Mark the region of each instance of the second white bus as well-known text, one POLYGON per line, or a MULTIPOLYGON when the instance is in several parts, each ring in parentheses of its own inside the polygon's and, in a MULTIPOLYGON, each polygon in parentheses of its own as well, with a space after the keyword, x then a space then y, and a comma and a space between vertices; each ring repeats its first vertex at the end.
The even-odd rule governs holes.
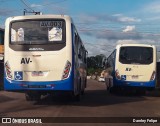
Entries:
POLYGON ((142 44, 120 44, 118 45, 117 45, 115 50, 112 53, 107 59, 106 66, 106 70, 108 70, 112 76, 113 78, 108 85, 109 89, 112 86, 111 90, 112 89, 119 89, 128 87, 137 89, 139 91, 143 91, 143 92, 147 89, 154 89, 156 85, 156 47, 152 45, 142 44), (111 86, 111 81, 114 84, 112 85, 111 86))

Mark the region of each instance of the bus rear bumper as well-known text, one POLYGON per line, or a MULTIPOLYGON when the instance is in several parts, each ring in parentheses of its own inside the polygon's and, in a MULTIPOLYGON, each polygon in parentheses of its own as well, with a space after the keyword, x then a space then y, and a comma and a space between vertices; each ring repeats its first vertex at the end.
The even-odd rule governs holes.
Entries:
POLYGON ((9 91, 17 91, 17 92, 35 90, 38 91, 72 91, 74 89, 73 86, 73 82, 71 78, 65 79, 67 80, 53 81, 37 82, 35 82, 31 81, 33 82, 21 81, 10 81, 5 78, 4 79, 4 90, 9 91))
POLYGON ((141 82, 136 82, 126 81, 118 80, 114 80, 113 83, 114 83, 113 86, 120 87, 135 87, 148 88, 148 89, 151 88, 155 88, 156 84, 156 81, 141 82))

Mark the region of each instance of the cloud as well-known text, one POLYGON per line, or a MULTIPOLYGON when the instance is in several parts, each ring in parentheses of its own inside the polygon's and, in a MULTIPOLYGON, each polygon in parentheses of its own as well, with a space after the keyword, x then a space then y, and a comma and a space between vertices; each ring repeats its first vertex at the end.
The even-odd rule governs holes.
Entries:
POLYGON ((135 30, 135 26, 126 26, 126 28, 122 31, 125 32, 131 32, 135 30))
MULTIPOLYGON (((149 33, 147 30, 148 30, 145 24, 142 24, 145 22, 141 22, 141 19, 135 17, 131 17, 123 16, 125 15, 118 13, 120 14, 108 15, 104 14, 96 15, 81 15, 77 18, 78 20, 77 26, 79 33, 83 36, 82 39, 83 40, 87 37, 86 41, 93 44, 85 44, 86 47, 89 53, 89 56, 101 54, 101 53, 106 55, 107 56, 111 53, 117 44, 122 43, 138 43, 149 44, 158 45, 160 41, 160 34, 156 34, 158 33, 151 30, 153 29, 149 29, 149 33), (82 24, 78 23, 81 22, 82 24), (108 46, 111 45, 113 46, 108 46)), ((149 28, 151 27, 147 25, 149 28)))
POLYGON ((107 56, 114 50, 115 46, 116 43, 113 41, 105 40, 103 39, 99 39, 98 42, 93 41, 87 42, 89 43, 84 43, 86 48, 89 53, 89 56, 93 56, 101 54, 103 54, 107 56))
POLYGON ((30 7, 34 7, 32 8, 38 7, 42 7, 42 5, 36 4, 31 4, 30 7))
POLYGON ((89 53, 89 57, 90 56, 101 54, 106 54, 104 55, 109 56, 114 49, 117 44, 132 43, 132 44, 134 43, 147 44, 156 45, 160 51, 160 46, 158 46, 160 41, 160 34, 154 34, 150 33, 148 34, 144 33, 132 32, 124 32, 112 31, 100 32, 102 31, 97 32, 89 31, 84 31, 86 32, 82 34, 84 34, 91 38, 93 39, 91 39, 87 38, 86 42, 92 43, 90 44, 85 43, 85 45, 89 53))
MULTIPOLYGON (((142 44, 146 43, 146 40, 135 40, 130 39, 126 40, 119 40, 115 43, 118 44, 137 44, 141 43, 142 44)), ((147 41, 148 41, 148 40, 147 39, 147 41)))
POLYGON ((108 57, 113 51, 115 49, 116 45, 121 44, 146 44, 155 45, 157 46, 157 50, 160 50, 160 47, 157 41, 155 40, 153 40, 149 38, 147 39, 148 38, 144 39, 146 38, 142 39, 136 39, 138 40, 130 39, 115 40, 99 39, 98 42, 89 41, 91 42, 88 42, 92 44, 90 44, 84 43, 85 46, 89 53, 89 56, 93 56, 101 54, 103 54, 108 57))
POLYGON ((153 21, 148 23, 154 23, 152 22, 157 21, 157 24, 160 20, 160 14, 159 16, 160 10, 160 1, 158 0, 154 1, 149 2, 151 3, 146 4, 143 6, 141 11, 143 14, 144 15, 147 17, 145 19, 148 21, 153 21))
POLYGON ((117 20, 121 22, 141 22, 141 19, 140 19, 133 17, 124 16, 123 14, 115 14, 112 16, 117 17, 117 20))
POLYGON ((4 30, 5 26, 3 23, 3 25, 1 24, 0 23, 0 28, 3 28, 4 30))
POLYGON ((143 12, 155 13, 159 14, 160 12, 160 1, 155 1, 153 2, 148 3, 150 4, 145 5, 143 9, 145 11, 143 12))
POLYGON ((6 16, 11 15, 12 12, 16 10, 13 10, 4 8, 0 8, 0 16, 6 16))
POLYGON ((140 22, 142 20, 140 19, 129 17, 121 17, 117 19, 122 22, 140 22))
POLYGON ((122 23, 141 22, 141 19, 136 18, 132 17, 128 17, 121 14, 107 15, 109 14, 94 14, 90 15, 84 14, 79 15, 78 17, 75 17, 79 19, 77 20, 80 21, 83 23, 91 23, 106 22, 104 23, 108 22, 121 23, 122 23))
POLYGON ((85 35, 94 37, 98 39, 102 39, 113 40, 119 40, 123 39, 121 40, 126 39, 141 39, 142 37, 139 33, 135 32, 122 32, 109 30, 105 31, 98 30, 96 31, 97 30, 89 31, 85 30, 87 31, 79 31, 85 35))
POLYGON ((31 4, 30 7, 38 10, 42 11, 42 9, 44 9, 43 5, 37 4, 31 4))
POLYGON ((74 17, 77 19, 79 19, 77 20, 82 22, 80 23, 86 23, 87 24, 93 22, 91 23, 96 22, 98 22, 98 18, 95 16, 84 14, 79 14, 81 15, 74 17))
POLYGON ((160 20, 160 16, 159 15, 157 16, 146 18, 148 21, 159 21, 160 20))

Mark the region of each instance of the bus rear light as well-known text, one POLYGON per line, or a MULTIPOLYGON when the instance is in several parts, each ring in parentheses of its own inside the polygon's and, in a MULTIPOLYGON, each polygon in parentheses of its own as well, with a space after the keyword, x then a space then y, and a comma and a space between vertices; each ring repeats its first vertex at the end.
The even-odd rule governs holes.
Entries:
POLYGON ((156 72, 154 70, 151 76, 150 81, 153 81, 154 80, 156 76, 156 72))
POLYGON ((55 84, 49 84, 45 86, 48 88, 54 88, 55 86, 55 84))
POLYGON ((115 74, 116 77, 119 81, 121 79, 118 69, 117 71, 116 69, 115 74))
POLYGON ((68 78, 71 68, 71 64, 68 60, 67 62, 64 69, 62 77, 62 80, 66 79, 67 78, 68 78))
POLYGON ((12 79, 12 72, 9 64, 8 61, 5 63, 5 68, 6 74, 8 79, 12 79))
POLYGON ((22 87, 28 88, 28 85, 26 84, 20 84, 21 88, 22 87))

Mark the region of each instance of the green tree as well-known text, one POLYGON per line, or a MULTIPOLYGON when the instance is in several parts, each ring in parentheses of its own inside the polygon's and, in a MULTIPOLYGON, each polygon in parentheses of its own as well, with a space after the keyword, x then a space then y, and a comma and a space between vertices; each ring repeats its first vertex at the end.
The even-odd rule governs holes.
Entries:
POLYGON ((87 64, 88 70, 87 68, 88 73, 87 71, 88 75, 96 74, 95 73, 96 71, 99 75, 103 69, 103 63, 106 59, 106 56, 102 54, 99 55, 93 56, 87 58, 87 64))

